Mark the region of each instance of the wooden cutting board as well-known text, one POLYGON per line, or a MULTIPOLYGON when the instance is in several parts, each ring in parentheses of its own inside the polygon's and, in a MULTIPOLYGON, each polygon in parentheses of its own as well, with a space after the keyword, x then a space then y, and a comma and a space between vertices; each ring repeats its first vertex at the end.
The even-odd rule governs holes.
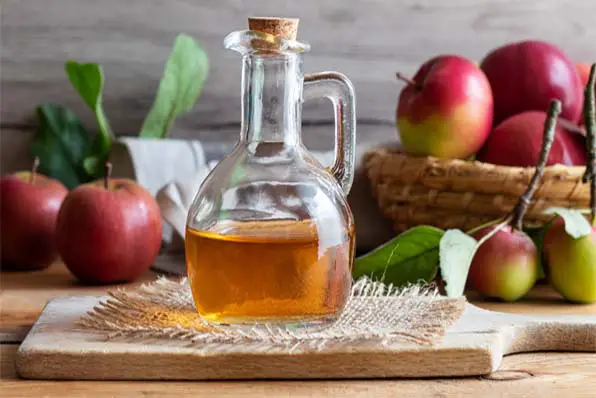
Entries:
POLYGON ((193 348, 186 343, 155 340, 150 343, 138 341, 106 341, 101 335, 75 330, 75 321, 100 301, 98 297, 60 297, 50 301, 18 351, 16 367, 20 377, 36 379, 133 380, 271 379, 427 377, 485 375, 498 369, 504 355, 522 352, 545 351, 579 351, 596 352, 596 316, 533 316, 491 312, 468 304, 463 316, 454 327, 449 330, 442 343, 427 348, 411 344, 371 341, 330 346, 321 350, 300 350, 292 352, 285 348, 248 345, 203 345, 193 348))

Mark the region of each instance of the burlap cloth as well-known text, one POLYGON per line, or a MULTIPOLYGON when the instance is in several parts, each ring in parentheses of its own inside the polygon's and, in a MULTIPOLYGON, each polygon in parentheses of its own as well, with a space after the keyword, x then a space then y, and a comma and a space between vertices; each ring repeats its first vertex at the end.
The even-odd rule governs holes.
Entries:
POLYGON ((436 287, 415 285, 404 288, 399 288, 362 278, 354 284, 346 309, 335 323, 325 328, 299 327, 285 327, 266 325, 238 328, 213 326, 206 323, 195 310, 189 285, 187 279, 175 280, 163 278, 129 291, 119 290, 111 293, 78 322, 80 328, 101 333, 108 339, 132 339, 136 342, 145 338, 149 344, 159 344, 160 339, 182 341, 200 348, 202 344, 213 343, 264 343, 262 347, 285 346, 294 350, 304 347, 319 349, 330 343, 348 343, 372 339, 393 342, 397 340, 418 344, 432 344, 440 340, 448 328, 460 318, 465 306, 465 298, 449 298, 440 296, 436 287))

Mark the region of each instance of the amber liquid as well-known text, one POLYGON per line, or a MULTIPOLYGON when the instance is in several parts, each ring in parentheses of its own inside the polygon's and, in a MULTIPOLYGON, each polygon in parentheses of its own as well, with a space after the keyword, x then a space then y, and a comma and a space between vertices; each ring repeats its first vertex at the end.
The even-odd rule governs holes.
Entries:
POLYGON ((335 319, 344 307, 350 293, 353 252, 353 230, 348 231, 339 238, 320 237, 314 225, 308 222, 288 221, 264 221, 220 224, 208 231, 198 231, 187 227, 186 236, 186 255, 187 269, 195 304, 202 317, 211 322, 237 324, 266 322, 270 323, 323 322, 335 319), (225 229, 225 233, 218 232, 225 229))

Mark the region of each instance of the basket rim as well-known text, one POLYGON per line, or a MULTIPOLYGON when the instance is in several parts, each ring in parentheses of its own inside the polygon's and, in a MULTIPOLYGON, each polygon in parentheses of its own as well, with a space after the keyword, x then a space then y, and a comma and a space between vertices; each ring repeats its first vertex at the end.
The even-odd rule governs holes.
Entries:
MULTIPOLYGON (((481 168, 485 168, 489 166, 498 170, 513 172, 526 172, 529 170, 535 170, 536 166, 504 166, 480 161, 475 159, 471 160, 446 158, 441 158, 429 155, 419 156, 409 154, 399 147, 388 147, 384 146, 369 150, 365 153, 364 158, 366 163, 372 156, 391 157, 404 157, 418 160, 419 161, 447 167, 459 164, 481 168)), ((559 164, 546 166, 544 170, 561 170, 563 169, 576 172, 585 170, 587 166, 570 166, 559 164)))

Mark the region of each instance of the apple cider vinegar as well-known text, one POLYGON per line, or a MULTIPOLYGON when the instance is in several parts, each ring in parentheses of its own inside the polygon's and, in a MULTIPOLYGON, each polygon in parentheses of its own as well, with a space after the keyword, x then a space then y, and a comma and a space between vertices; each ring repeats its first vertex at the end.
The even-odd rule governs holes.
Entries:
POLYGON ((216 225, 208 231, 198 231, 187 227, 186 236, 186 258, 188 275, 197 309, 203 318, 209 321, 222 324, 230 323, 287 322, 291 319, 297 323, 323 319, 335 319, 345 305, 350 293, 352 260, 354 247, 353 228, 338 240, 338 235, 320 237, 313 222, 287 221, 273 221, 243 222, 227 221, 216 225))

